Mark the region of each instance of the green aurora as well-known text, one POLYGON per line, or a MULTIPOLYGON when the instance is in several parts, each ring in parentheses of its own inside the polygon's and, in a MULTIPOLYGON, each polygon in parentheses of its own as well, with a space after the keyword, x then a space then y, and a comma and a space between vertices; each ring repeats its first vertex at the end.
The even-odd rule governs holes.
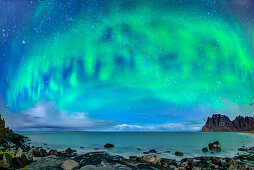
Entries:
MULTIPOLYGON (((113 108, 109 111, 116 111, 109 119, 115 120, 126 114, 126 108, 132 111, 138 110, 144 112, 142 105, 146 105, 146 99, 151 98, 168 106, 177 108, 181 107, 185 109, 203 108, 214 111, 227 108, 223 101, 227 100, 240 106, 248 105, 252 101, 253 95, 253 68, 254 60, 251 47, 246 38, 237 20, 219 13, 211 14, 200 7, 196 6, 192 8, 185 6, 177 8, 163 7, 154 2, 150 3, 139 3, 129 9, 123 9, 115 2, 114 7, 100 13, 95 17, 84 11, 74 16, 75 20, 72 25, 64 26, 53 34, 36 36, 29 29, 23 33, 25 38, 26 46, 22 61, 13 74, 6 93, 7 103, 9 107, 15 110, 25 109, 34 105, 40 100, 55 101, 58 109, 80 112, 88 112, 92 117, 96 118, 96 114, 93 116, 93 112, 99 108, 113 108), (120 113, 122 107, 124 111, 120 113)), ((52 13, 56 4, 49 6, 45 3, 39 4, 35 11, 31 22, 36 24, 38 20, 52 13)), ((17 41, 14 40, 12 44, 13 51, 17 50, 17 41)), ((156 108, 156 103, 151 107, 156 108)), ((44 21, 44 25, 49 24, 44 21)))

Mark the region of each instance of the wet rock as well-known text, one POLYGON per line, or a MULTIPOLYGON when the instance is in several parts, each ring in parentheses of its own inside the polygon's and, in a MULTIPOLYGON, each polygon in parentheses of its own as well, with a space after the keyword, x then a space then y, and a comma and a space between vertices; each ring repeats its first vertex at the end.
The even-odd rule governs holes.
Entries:
POLYGON ((44 149, 40 149, 39 153, 40 157, 47 156, 47 151, 44 149))
POLYGON ((152 153, 156 153, 158 152, 154 149, 153 149, 148 152, 152 153))
POLYGON ((138 159, 138 157, 136 156, 131 156, 128 158, 132 161, 137 161, 138 159))
POLYGON ((84 147, 82 146, 80 146, 80 149, 84 149, 84 147))
POLYGON ((71 154, 74 152, 71 148, 67 148, 65 151, 65 153, 70 155, 71 154))
POLYGON ((193 166, 194 161, 193 160, 192 158, 185 158, 180 161, 182 162, 186 162, 187 160, 188 165, 193 166))
POLYGON ((161 161, 161 157, 157 155, 146 155, 148 156, 143 156, 141 157, 141 161, 148 162, 149 163, 156 164, 160 162, 161 161))
POLYGON ((201 150, 204 152, 208 152, 208 148, 206 147, 201 150))
POLYGON ((149 154, 149 152, 143 152, 143 154, 149 154))
POLYGON ((79 168, 80 167, 79 163, 73 160, 67 159, 66 162, 65 160, 61 166, 64 170, 75 170, 79 168))
POLYGON ((115 146, 112 144, 108 143, 103 146, 106 148, 113 148, 115 146))
POLYGON ((165 153, 170 153, 172 151, 165 151, 165 153))
POLYGON ((209 149, 209 150, 216 151, 221 151, 221 146, 219 141, 215 141, 217 142, 211 143, 208 145, 209 149))
POLYGON ((185 155, 181 152, 175 152, 175 155, 178 156, 182 156, 185 155))

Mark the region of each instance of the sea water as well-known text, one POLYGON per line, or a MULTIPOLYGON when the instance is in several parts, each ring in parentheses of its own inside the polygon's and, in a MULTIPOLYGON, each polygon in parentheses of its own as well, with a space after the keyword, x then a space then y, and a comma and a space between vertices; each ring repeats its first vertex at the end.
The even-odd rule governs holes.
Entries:
POLYGON ((76 149, 79 154, 83 154, 88 152, 105 151, 112 154, 121 155, 125 157, 132 156, 136 156, 145 155, 142 153, 154 149, 159 152, 161 157, 174 159, 179 158, 173 154, 177 151, 183 152, 185 157, 208 156, 214 156, 233 157, 238 153, 237 148, 244 146, 250 146, 254 145, 254 135, 252 134, 229 132, 153 132, 19 132, 19 133, 28 137, 31 139, 31 145, 36 146, 41 146, 46 149, 57 149, 58 151, 62 151, 69 147, 73 149, 76 149), (202 152, 202 148, 207 146, 210 142, 220 141, 222 148, 222 152, 210 152, 206 153, 202 152), (112 143, 116 147, 108 149, 104 148, 105 143, 112 143), (170 154, 166 152, 170 150, 170 154), (80 148, 82 145, 83 149, 80 148))

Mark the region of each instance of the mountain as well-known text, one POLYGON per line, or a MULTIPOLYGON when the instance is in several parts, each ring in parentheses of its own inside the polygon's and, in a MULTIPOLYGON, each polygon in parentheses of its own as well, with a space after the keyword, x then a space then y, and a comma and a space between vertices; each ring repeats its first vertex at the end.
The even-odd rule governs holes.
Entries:
POLYGON ((218 114, 214 114, 211 118, 209 116, 206 123, 203 127, 201 131, 204 132, 214 132, 233 131, 254 131, 254 118, 252 117, 244 117, 240 116, 236 117, 232 122, 227 116, 218 114))

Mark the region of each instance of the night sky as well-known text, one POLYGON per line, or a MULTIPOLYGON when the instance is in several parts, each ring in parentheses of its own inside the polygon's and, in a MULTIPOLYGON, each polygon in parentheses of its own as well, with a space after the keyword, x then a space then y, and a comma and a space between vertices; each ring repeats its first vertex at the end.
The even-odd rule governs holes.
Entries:
POLYGON ((186 131, 198 131, 205 122, 207 117, 215 113, 225 114, 232 118, 239 114, 253 116, 253 109, 250 105, 254 99, 254 64, 254 25, 254 2, 250 0, 222 0, 218 1, 206 0, 150 0, 144 1, 134 0, 107 0, 67 1, 47 0, 43 1, 11 0, 0 0, 0 111, 10 127, 17 130, 146 130, 163 131, 167 130, 186 131))

